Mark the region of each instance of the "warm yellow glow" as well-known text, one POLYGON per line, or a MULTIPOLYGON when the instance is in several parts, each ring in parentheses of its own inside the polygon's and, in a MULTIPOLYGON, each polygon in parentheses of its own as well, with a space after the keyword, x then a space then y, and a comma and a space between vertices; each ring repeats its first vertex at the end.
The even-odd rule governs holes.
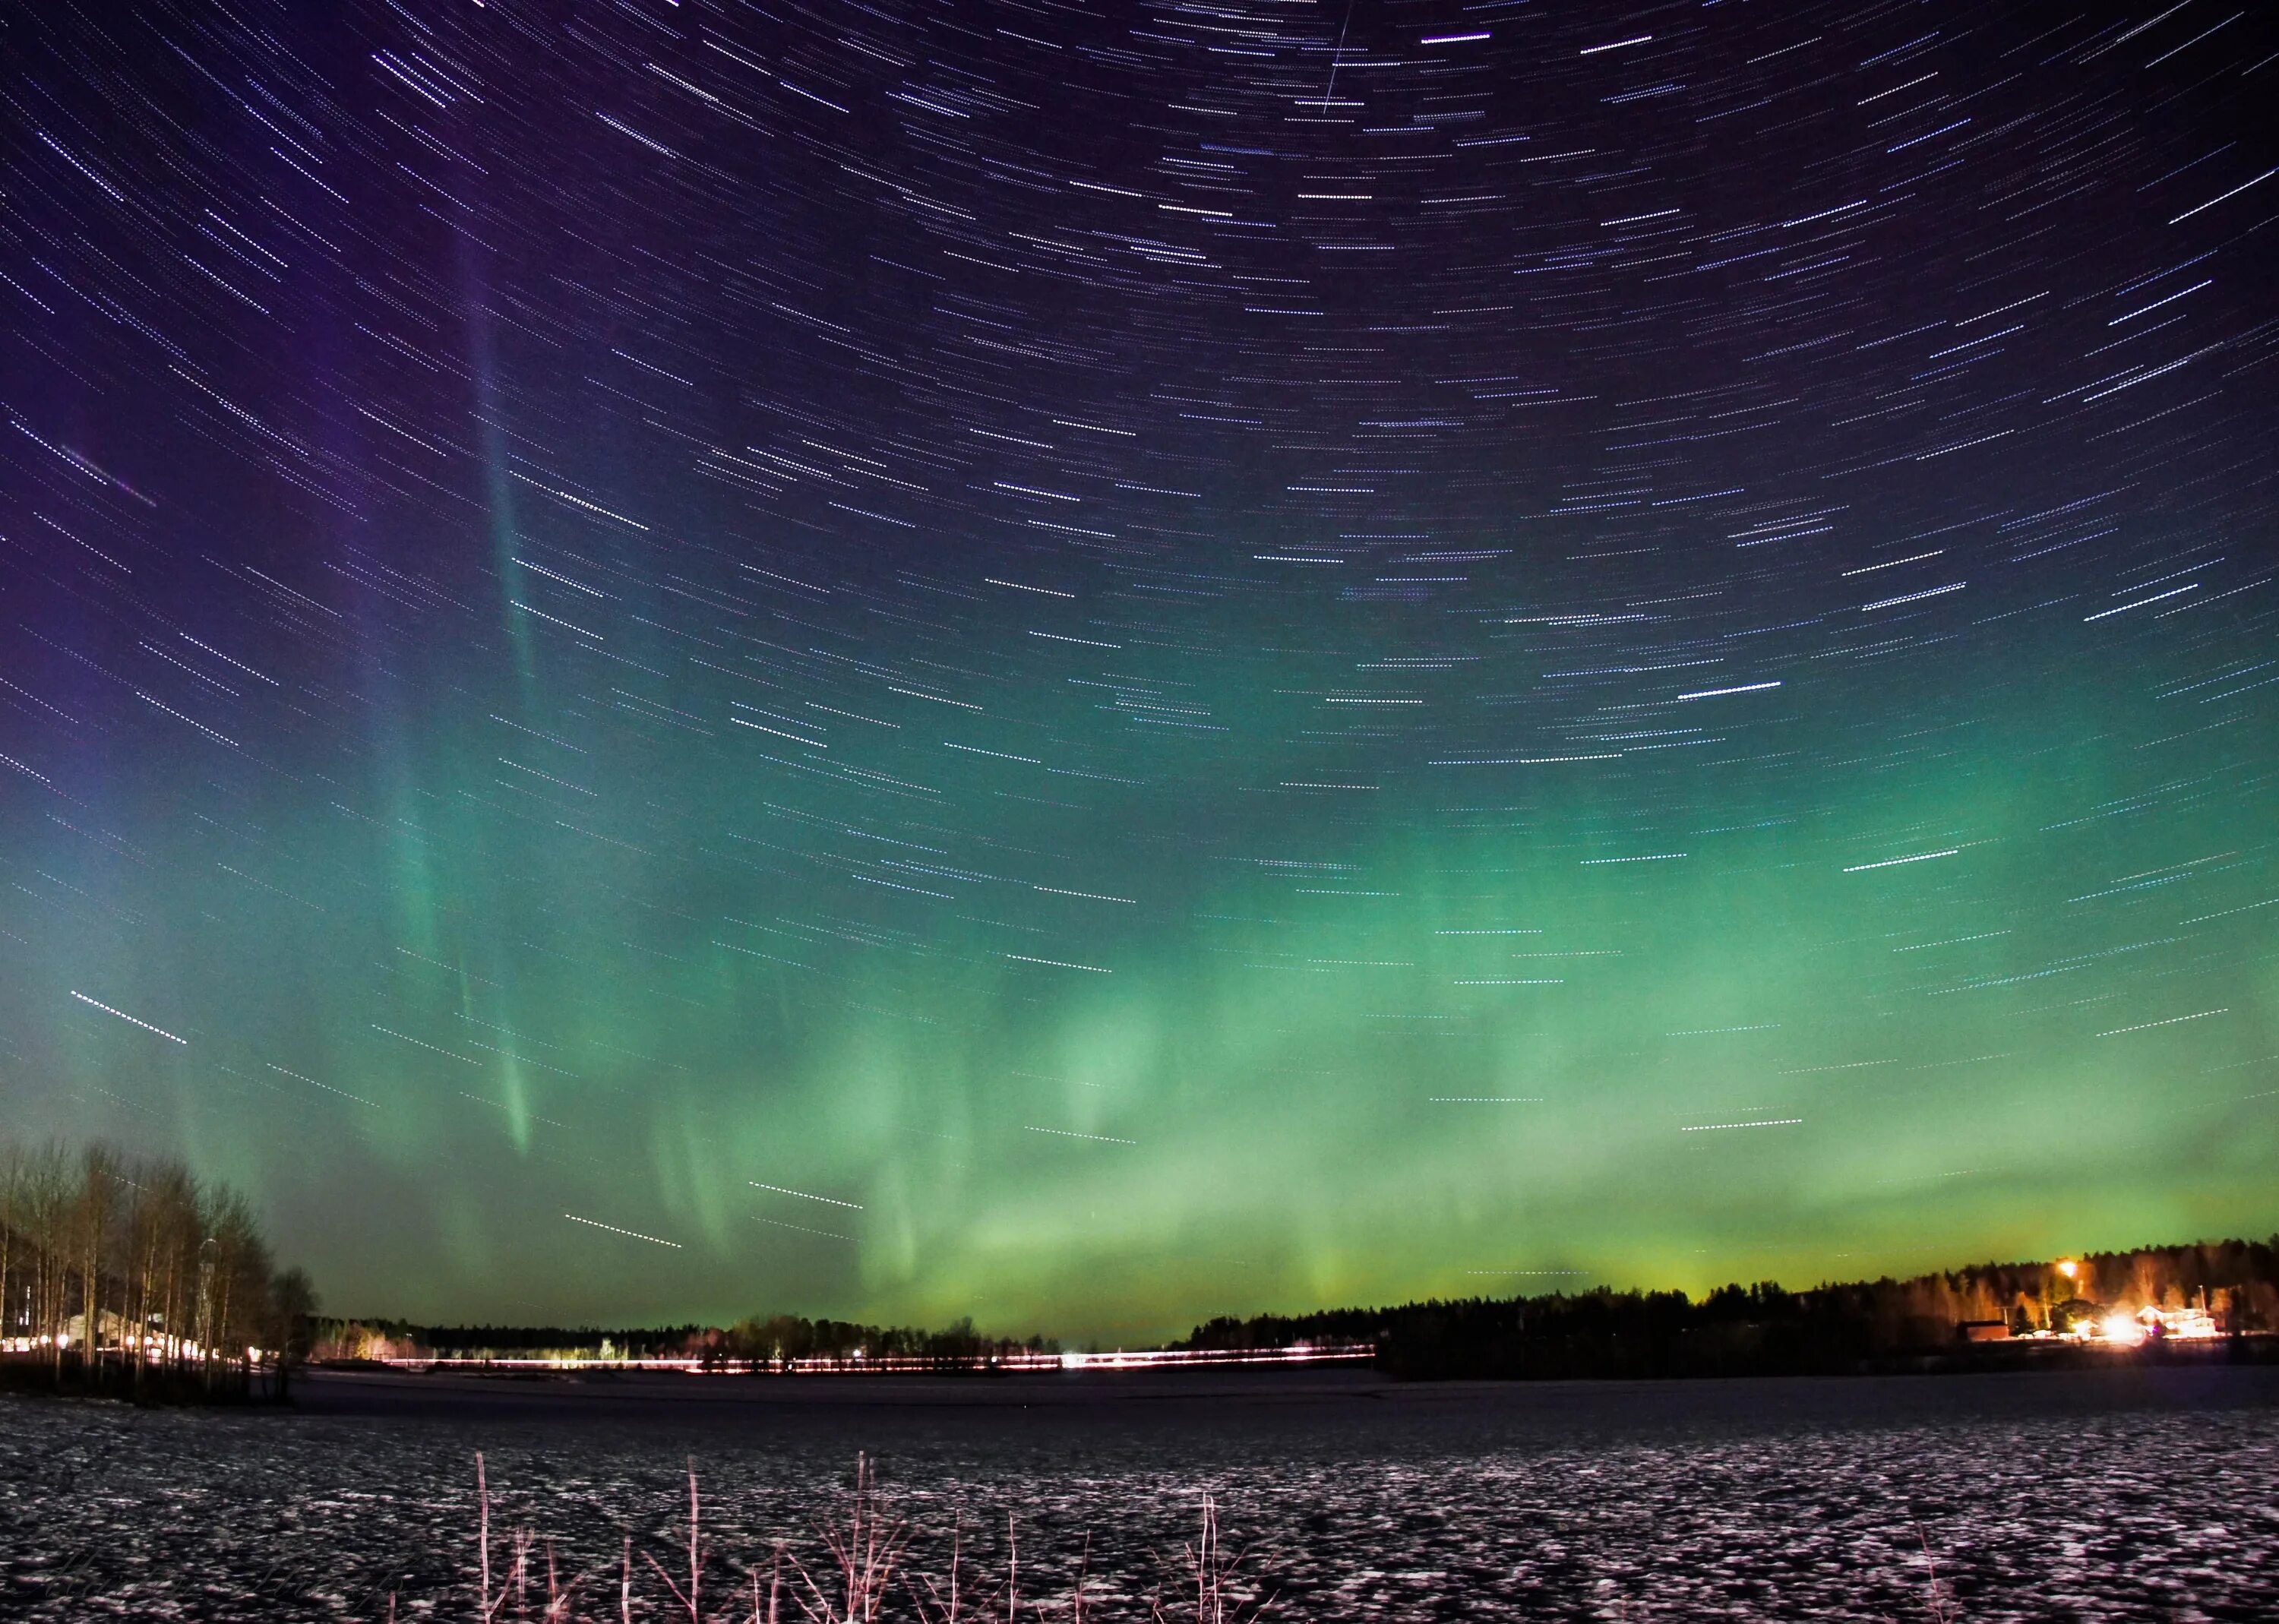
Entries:
POLYGON ((2070 1281, 2077 1277, 2079 1265, 2071 1260, 2059 1261, 2056 1266, 2059 1272, 2070 1281))
POLYGON ((2101 1325, 2106 1341, 2118 1344, 2133 1344, 2145 1340, 2145 1330, 2135 1317, 2124 1311, 2115 1311, 2106 1317, 2101 1325))

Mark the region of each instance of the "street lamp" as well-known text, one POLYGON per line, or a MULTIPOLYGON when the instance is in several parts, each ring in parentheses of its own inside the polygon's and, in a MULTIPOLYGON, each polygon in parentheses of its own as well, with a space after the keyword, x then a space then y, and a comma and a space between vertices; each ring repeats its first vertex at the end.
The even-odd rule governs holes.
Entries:
MULTIPOLYGON (((2067 1290, 2069 1298, 2078 1298, 2077 1282, 2080 1266, 2076 1260, 2062 1258, 2055 1263, 2054 1268, 2067 1283, 2067 1290)), ((2054 1333, 2059 1329, 2060 1316, 2056 1313, 2053 1306, 2048 1328, 2054 1333)))

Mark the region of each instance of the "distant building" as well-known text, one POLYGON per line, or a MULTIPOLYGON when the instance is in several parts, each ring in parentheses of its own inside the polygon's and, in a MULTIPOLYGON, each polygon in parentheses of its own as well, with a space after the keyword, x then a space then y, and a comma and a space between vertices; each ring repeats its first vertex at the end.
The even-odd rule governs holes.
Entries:
POLYGON ((2148 1307, 2138 1311, 2137 1317, 2147 1337, 2192 1340, 2214 1338, 2222 1334, 2222 1329, 2211 1312, 2204 1306, 2159 1309, 2148 1307))
POLYGON ((2008 1340, 2013 1336, 2011 1327, 2006 1319, 1964 1321, 1957 1327, 1959 1337, 1967 1342, 1980 1343, 2008 1340))

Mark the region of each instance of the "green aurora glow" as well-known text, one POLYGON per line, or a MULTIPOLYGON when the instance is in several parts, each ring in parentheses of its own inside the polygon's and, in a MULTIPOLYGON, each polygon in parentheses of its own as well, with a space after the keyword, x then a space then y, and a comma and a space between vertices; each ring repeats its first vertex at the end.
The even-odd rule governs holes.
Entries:
POLYGON ((717 1321, 771 1310, 1135 1342, 1221 1314, 1580 1286, 1834 1279, 2279 1228, 2279 485, 2268 17, 2154 34, 2027 7, 1714 6, 1617 24, 1600 7, 1530 7, 1428 41, 1456 11, 1276 5, 1234 52, 1193 7, 1054 16, 1044 42, 946 8, 343 5, 15 7, 4 22, 9 216, 0 349, 0 1137, 117 1138, 241 1185, 336 1312, 514 1323, 717 1321))
MULTIPOLYGON (((1815 724, 1785 688, 1651 708, 1660 731, 1713 716, 1723 744, 1611 760, 1374 771, 1369 739, 1338 740, 1352 790, 1318 790, 1318 701, 1250 707, 1240 659, 1165 652, 1190 709, 1232 718, 1226 736, 1125 739, 1086 759, 1140 788, 1001 759, 1065 755, 1089 699, 963 725, 1001 756, 963 759, 914 739, 866 757, 870 770, 934 790, 870 794, 854 818, 842 786, 738 738, 700 739, 607 706, 617 678, 561 639, 552 682, 589 696, 523 717, 583 754, 532 740, 463 687, 373 704, 373 727, 425 714, 419 747, 309 740, 303 770, 239 793, 195 772, 105 860, 80 829, 50 824, 37 869, 80 886, 46 896, 40 981, 91 989, 189 1040, 179 1046, 75 1005, 10 1063, 39 1126, 128 1125, 255 1189, 341 1307, 514 1321, 720 1319, 763 1307, 1139 1338, 1216 1313, 1583 1284, 1815 1279, 2252 1229, 2270 1222, 2275 983, 2267 912, 2271 794, 2252 721, 2163 745, 2175 712, 2152 697, 2068 700, 2092 639, 2045 638, 2052 677, 1989 697, 1973 679, 1840 728, 1815 724), (611 798, 525 794, 502 755, 641 790, 611 798), (986 827, 940 822, 948 797, 989 808, 986 827), (569 1213, 679 1244, 678 1251, 565 1222, 569 1213)), ((695 715, 706 699, 649 686, 653 697, 695 715)), ((1405 678, 1438 708, 1462 696, 1405 678)))

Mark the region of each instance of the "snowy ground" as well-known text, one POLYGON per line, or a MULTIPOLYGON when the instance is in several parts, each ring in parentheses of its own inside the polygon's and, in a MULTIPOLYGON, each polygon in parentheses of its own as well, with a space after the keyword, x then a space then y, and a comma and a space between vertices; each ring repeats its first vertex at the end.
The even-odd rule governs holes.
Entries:
POLYGON ((1204 1490, 1217 1498, 1228 1541, 1287 1619, 1927 1619, 1926 1545, 1960 1616, 1970 1620, 2279 1619, 2279 1369, 2223 1369, 2033 1376, 1402 1388, 1351 1372, 1258 1378, 735 1383, 665 1378, 596 1385, 324 1377, 295 1414, 136 1411, 111 1405, 0 1400, 0 1614, 31 1619, 384 1620, 391 1590, 403 1619, 472 1617, 476 1451, 487 1457, 503 1570, 508 1528, 550 1535, 564 1574, 608 1568, 580 1594, 581 1606, 614 1617, 621 1539, 685 1572, 686 1468, 693 1459, 702 1490, 707 1591, 719 1600, 782 1539, 814 1560, 816 1523, 842 1502, 858 1450, 872 1455, 888 1502, 912 1523, 917 1567, 943 1571, 953 1526, 991 1582, 1002 1576, 1007 1513, 1018 1537, 1022 1596, 1057 1614, 1087 1537, 1097 1617, 1137 1616, 1196 1528, 1204 1490))

